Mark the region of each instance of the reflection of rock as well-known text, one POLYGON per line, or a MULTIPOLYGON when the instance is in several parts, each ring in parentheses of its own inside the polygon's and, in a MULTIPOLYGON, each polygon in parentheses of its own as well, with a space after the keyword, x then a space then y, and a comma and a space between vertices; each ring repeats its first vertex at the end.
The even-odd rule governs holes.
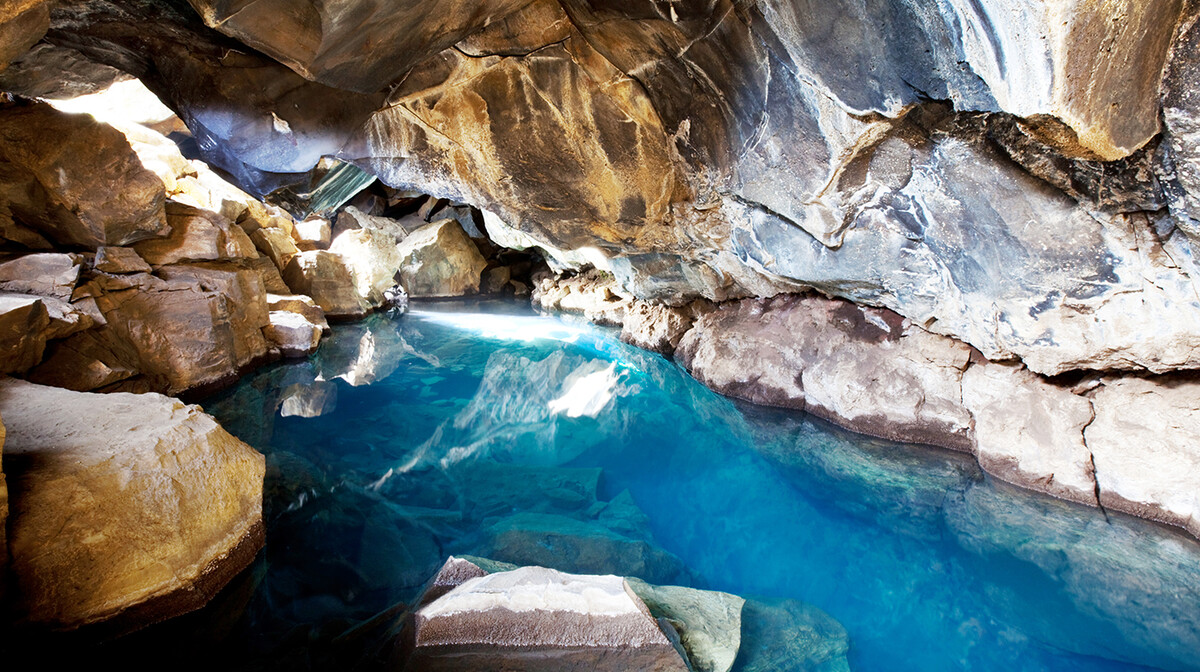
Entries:
POLYGON ((402 259, 400 268, 401 282, 411 297, 452 297, 478 293, 482 272, 487 264, 475 245, 457 222, 450 220, 441 220, 422 227, 408 235, 400 244, 398 249, 402 259))
POLYGON ((643 579, 655 584, 686 584, 691 582, 689 572, 679 559, 645 540, 630 538, 599 525, 553 514, 519 513, 496 522, 485 531, 485 542, 472 553, 520 565, 534 565, 559 569, 563 571, 591 573, 610 572, 643 579))
POLYGON ((511 669, 557 671, 580 670, 644 670, 685 672, 688 668, 652 618, 645 605, 619 576, 570 575, 537 566, 472 578, 422 608, 415 616, 414 649, 407 670, 480 670, 511 669))
POLYGON ((10 380, 0 385, 0 406, 7 431, 5 466, 11 494, 10 546, 20 614, 29 622, 67 629, 111 619, 116 629, 134 628, 198 608, 250 562, 262 543, 261 500, 264 458, 223 430, 199 408, 157 395, 89 395, 10 380))
POLYGON ((319 352, 318 367, 321 376, 326 380, 340 378, 353 386, 367 385, 383 380, 392 374, 400 364, 403 354, 410 354, 403 337, 397 332, 394 324, 387 322, 359 325, 346 325, 331 335, 319 352))
POLYGON ((295 383, 283 390, 280 411, 281 417, 300 417, 309 418, 318 417, 333 412, 337 403, 337 386, 334 382, 320 381, 315 381, 310 384, 295 383))
POLYGON ((696 378, 719 392, 763 404, 805 410, 860 432, 886 438, 966 450, 972 447, 971 415, 961 404, 961 376, 968 363, 969 347, 910 325, 894 312, 811 296, 785 296, 767 300, 749 300, 725 304, 700 318, 679 344, 678 359, 696 378))
POLYGON ((794 600, 759 601, 751 599, 746 601, 742 611, 742 644, 736 664, 737 669, 747 672, 849 672, 850 667, 846 657, 849 647, 848 636, 842 625, 820 609, 794 600))
POLYGON ((1200 432, 1200 383, 1188 376, 1155 380, 1140 378, 1108 378, 1094 395, 1095 420, 1085 429, 1085 439, 1092 454, 1101 504, 1110 508, 1183 527, 1196 536, 1200 536, 1200 452, 1196 439, 1200 432))
POLYGON ((1194 587, 1200 584, 1200 547, 1174 530, 1154 528, 1115 514, 1108 520, 1101 513, 1043 497, 1030 497, 993 485, 980 485, 946 498, 946 522, 960 544, 985 563, 978 572, 988 583, 989 602, 1000 611, 995 618, 1019 622, 1021 628, 1042 641, 1088 655, 1098 655, 1166 669, 1195 669, 1195 651, 1200 650, 1200 599, 1194 587), (1031 592, 1038 596, 1035 608, 1029 606, 1031 592))
POLYGON ((675 586, 654 586, 635 578, 626 580, 634 593, 641 598, 654 616, 667 619, 678 633, 692 669, 696 672, 729 672, 738 654, 741 642, 743 598, 726 593, 675 586))

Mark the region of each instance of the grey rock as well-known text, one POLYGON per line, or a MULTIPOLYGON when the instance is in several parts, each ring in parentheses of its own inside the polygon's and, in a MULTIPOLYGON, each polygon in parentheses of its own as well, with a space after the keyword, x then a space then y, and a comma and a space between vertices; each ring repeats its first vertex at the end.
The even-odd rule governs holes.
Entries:
POLYGON ((26 295, 8 295, 0 294, 0 342, 3 354, 0 358, 0 373, 23 373, 40 362, 44 354, 50 321, 45 304, 40 298, 26 295))
POLYGON ((70 301, 80 274, 80 260, 76 255, 52 253, 26 255, 0 264, 0 291, 57 298, 61 301, 70 301))
POLYGON ((735 665, 737 669, 749 672, 848 672, 850 668, 846 656, 849 649, 848 635, 842 625, 820 609, 794 600, 763 601, 751 599, 746 601, 742 611, 742 645, 735 665))
POLYGON ((730 672, 740 649, 742 625, 741 615, 745 599, 732 594, 675 586, 654 586, 635 578, 628 578, 627 582, 632 591, 643 600, 653 616, 667 619, 678 634, 691 668, 696 672, 730 672))

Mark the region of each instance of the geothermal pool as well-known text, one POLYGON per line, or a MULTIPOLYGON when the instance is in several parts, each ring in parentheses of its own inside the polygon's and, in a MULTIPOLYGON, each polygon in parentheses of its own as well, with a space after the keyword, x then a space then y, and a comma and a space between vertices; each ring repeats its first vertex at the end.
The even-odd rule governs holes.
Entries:
POLYGON ((1003 670, 1097 671, 1159 669, 1200 670, 1200 545, 1171 529, 1022 492, 984 476, 969 456, 853 436, 807 416, 738 404, 702 387, 668 359, 620 343, 611 331, 534 312, 514 303, 417 304, 409 314, 338 326, 311 360, 276 365, 249 375, 235 388, 201 403, 232 432, 268 455, 265 502, 267 544, 256 565, 200 614, 135 636, 142 641, 188 640, 172 650, 242 668, 343 668, 359 649, 353 627, 412 596, 450 553, 587 573, 613 573, 736 593, 803 614, 809 629, 791 632, 789 624, 743 629, 743 654, 736 669, 834 670, 847 641, 849 668, 860 671, 1003 670))

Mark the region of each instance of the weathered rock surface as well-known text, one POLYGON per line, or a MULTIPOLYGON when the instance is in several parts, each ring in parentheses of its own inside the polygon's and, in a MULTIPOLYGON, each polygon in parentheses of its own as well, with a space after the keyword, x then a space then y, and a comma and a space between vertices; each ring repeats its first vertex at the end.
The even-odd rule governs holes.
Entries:
POLYGON ((301 314, 287 311, 270 311, 269 316, 269 323, 263 330, 265 337, 286 356, 293 357, 304 357, 315 351, 318 346, 322 334, 322 330, 320 326, 311 322, 301 314))
POLYGON ((157 266, 189 262, 252 258, 258 256, 254 244, 242 229, 221 215, 211 211, 173 202, 166 205, 167 218, 171 228, 170 235, 166 238, 139 243, 133 247, 143 259, 153 266, 157 266))
POLYGON ((37 297, 29 296, 0 294, 0 373, 22 373, 40 362, 46 345, 46 332, 50 322, 44 302, 37 297))
POLYGON ((17 220, 58 244, 91 249, 102 245, 124 245, 166 234, 169 230, 164 213, 164 190, 161 180, 141 166, 123 134, 89 116, 65 114, 41 103, 0 109, 0 200, 17 220))
POLYGON ((730 672, 741 647, 742 611, 746 599, 731 594, 677 586, 654 586, 635 578, 628 578, 627 585, 646 605, 652 615, 667 619, 678 633, 691 667, 696 672, 730 672))
POLYGON ((572 575, 538 567, 524 567, 510 571, 472 578, 420 609, 416 614, 415 648, 407 670, 487 670, 512 667, 528 670, 688 670, 687 666, 659 628, 643 603, 619 576, 572 575))
POLYGON ((408 235, 398 247, 401 260, 399 268, 401 283, 411 297, 452 297, 478 293, 482 272, 487 264, 477 248, 455 220, 441 220, 424 226, 408 235))
POLYGON ((138 273, 148 273, 152 271, 152 267, 132 248, 118 247, 99 247, 93 265, 96 270, 107 273, 119 274, 138 273))
POLYGON ((103 622, 120 632, 199 608, 251 561, 263 542, 261 511, 264 457, 225 432, 199 408, 157 395, 90 395, 11 380, 0 382, 0 408, 7 431, 4 466, 8 478, 11 512, 9 544, 17 589, 15 598, 20 618, 32 624, 67 629, 103 622))
POLYGON ((679 344, 677 357, 693 376, 719 392, 758 403, 809 411, 860 432, 892 439, 931 444, 969 452, 973 446, 971 414, 961 405, 961 377, 968 364, 970 348, 910 325, 896 313, 813 296, 783 296, 772 299, 731 302, 700 318, 679 344))
POLYGON ((9 63, 21 56, 41 38, 50 26, 48 3, 43 0, 15 0, 4 5, 0 10, 0 71, 4 70, 9 63))
POLYGON ((370 310, 370 306, 358 293, 354 276, 343 257, 325 250, 312 250, 299 253, 292 258, 283 272, 283 277, 289 288, 294 292, 312 297, 327 316, 340 318, 364 316, 370 310))
MULTIPOLYGON (((3 457, 6 434, 2 416, 0 416, 0 576, 8 577, 9 556, 7 539, 8 509, 8 495, 7 482, 3 468, 3 457)), ((4 600, 7 596, 8 580, 0 582, 0 600, 4 600)))
POLYGON ((359 228, 341 233, 330 246, 329 251, 342 257, 351 272, 354 288, 366 304, 373 308, 381 306, 385 301, 384 293, 395 286, 404 261, 403 254, 397 247, 394 235, 375 228, 359 228))
POLYGON ((1200 453, 1194 437, 1200 428, 1200 383, 1190 378, 1153 379, 1130 377, 1126 378, 1106 378, 1092 397, 1096 418, 1084 431, 1087 444, 1093 455, 1100 500, 1103 506, 1135 515, 1178 525, 1200 538, 1200 453))
POLYGON ((78 256, 67 254, 45 253, 25 255, 0 264, 0 291, 57 298, 62 301, 70 301, 80 274, 80 262, 78 256))

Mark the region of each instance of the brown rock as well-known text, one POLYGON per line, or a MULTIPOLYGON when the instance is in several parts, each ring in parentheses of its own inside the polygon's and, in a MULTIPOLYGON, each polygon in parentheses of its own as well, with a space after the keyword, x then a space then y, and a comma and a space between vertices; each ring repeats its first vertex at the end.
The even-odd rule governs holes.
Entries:
POLYGON ((50 26, 49 5, 45 0, 9 0, 0 7, 0 71, 4 71, 8 64, 22 55, 43 37, 50 26))
POLYGON ((0 373, 20 373, 29 369, 41 361, 46 346, 46 331, 50 323, 46 308, 41 298, 22 295, 0 295, 0 373))
POLYGON ((329 317, 360 317, 369 312, 369 307, 355 289, 354 277, 344 259, 339 255, 323 250, 303 251, 291 259, 283 274, 284 279, 292 292, 311 296, 329 317))
POLYGON ((127 631, 201 607, 227 582, 250 563, 263 541, 261 511, 264 457, 226 432, 199 408, 159 395, 90 395, 8 379, 0 383, 0 409, 7 427, 6 464, 12 515, 9 544, 16 583, 15 607, 23 621, 65 630, 107 621, 114 632, 127 631))
POLYGON ((143 242, 136 245, 135 250, 146 261, 154 266, 193 261, 207 261, 225 259, 253 258, 258 256, 254 244, 241 228, 235 226, 226 218, 214 212, 175 202, 169 202, 166 207, 167 218, 171 226, 170 235, 163 239, 143 242))
POLYGON ((161 180, 143 167, 122 133, 86 115, 67 115, 41 103, 3 109, 0 116, 0 203, 5 203, 16 219, 58 244, 90 248, 105 245, 125 245, 166 234, 169 230, 164 213, 164 187, 161 180))
POLYGON ((396 285, 396 277, 400 270, 403 259, 392 234, 377 228, 365 227, 344 232, 330 245, 329 252, 342 256, 354 279, 354 286, 360 297, 373 308, 384 304, 384 292, 396 285))
POLYGON ((150 272, 152 268, 134 249, 123 247, 100 247, 97 251, 94 264, 96 270, 108 273, 119 274, 150 272))
POLYGON ((400 268, 401 282, 410 297, 453 297, 478 293, 482 272, 487 264, 475 245, 455 220, 441 220, 422 227, 410 234, 398 247, 402 260, 400 268))
POLYGON ((294 256, 300 251, 294 243, 290 234, 283 229, 274 227, 261 227, 250 233, 250 238, 261 253, 266 256, 282 271, 290 260, 294 256))
POLYGON ((57 253, 41 253, 25 255, 0 264, 0 291, 58 298, 63 301, 70 301, 80 274, 80 262, 76 255, 57 253))
POLYGON ((308 251, 320 249, 328 249, 332 239, 332 229, 330 223, 323 218, 315 217, 300 222, 296 222, 291 234, 297 247, 303 251, 308 251))
POLYGON ((6 598, 9 557, 7 543, 8 494, 6 478, 3 469, 3 451, 6 435, 2 416, 0 416, 0 576, 6 580, 0 581, 0 602, 6 598))
POLYGON ((660 629, 646 607, 620 576, 571 575, 539 567, 526 567, 470 579, 420 609, 416 615, 414 651, 407 670, 490 670, 501 669, 544 670, 607 670, 686 671, 687 665, 660 629))

